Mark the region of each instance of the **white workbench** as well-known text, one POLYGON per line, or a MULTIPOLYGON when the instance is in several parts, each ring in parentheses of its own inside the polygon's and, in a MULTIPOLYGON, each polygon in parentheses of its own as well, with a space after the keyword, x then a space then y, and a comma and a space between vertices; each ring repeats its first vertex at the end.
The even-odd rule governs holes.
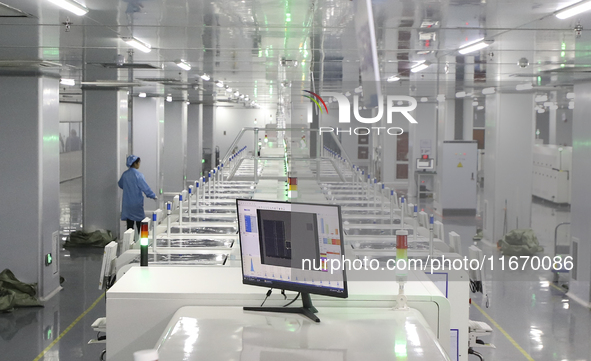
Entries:
MULTIPOLYGON (((164 329, 177 310, 185 306, 214 306, 222 308, 228 307, 259 306, 265 295, 266 289, 242 284, 242 276, 240 267, 133 267, 107 292, 107 361, 129 361, 134 351, 153 347, 164 329)), ((422 273, 411 272, 406 287, 410 307, 419 310, 446 351, 450 350, 450 303, 434 284, 422 273)), ((398 291, 398 284, 394 281, 368 281, 351 271, 348 284, 349 298, 343 299, 312 295, 314 305, 321 308, 334 307, 392 308, 395 304, 394 299, 398 291)), ((280 306, 285 304, 284 298, 276 292, 267 301, 267 306, 280 306)), ((287 292, 289 298, 296 296, 293 292, 287 292)))
POLYGON ((355 308, 320 308, 318 314, 321 320, 318 324, 298 315, 246 312, 238 307, 184 307, 177 311, 166 327, 157 345, 160 361, 198 361, 202 360, 213 361, 241 360, 246 361, 270 360, 347 361, 417 360, 444 361, 450 360, 430 329, 420 312, 413 309, 404 310, 355 308))

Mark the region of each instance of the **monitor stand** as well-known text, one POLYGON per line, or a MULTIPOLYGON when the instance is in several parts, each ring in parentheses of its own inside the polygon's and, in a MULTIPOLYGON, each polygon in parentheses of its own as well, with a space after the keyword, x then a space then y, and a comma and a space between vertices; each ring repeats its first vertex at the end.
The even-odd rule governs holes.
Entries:
POLYGON ((306 317, 307 317, 316 322, 320 322, 320 320, 314 313, 318 312, 316 308, 312 304, 310 293, 302 292, 300 297, 302 298, 303 307, 296 308, 292 307, 242 307, 246 311, 271 312, 283 313, 298 314, 304 315, 306 317))

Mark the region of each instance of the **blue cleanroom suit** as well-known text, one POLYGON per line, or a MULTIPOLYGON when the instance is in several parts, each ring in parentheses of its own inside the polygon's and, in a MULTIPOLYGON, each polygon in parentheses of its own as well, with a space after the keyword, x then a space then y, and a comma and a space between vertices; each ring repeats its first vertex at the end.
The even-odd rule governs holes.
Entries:
POLYGON ((148 198, 156 199, 156 195, 150 188, 146 182, 143 174, 138 170, 132 167, 123 173, 117 185, 123 190, 121 220, 141 221, 145 218, 144 207, 144 199, 142 193, 145 193, 148 198))

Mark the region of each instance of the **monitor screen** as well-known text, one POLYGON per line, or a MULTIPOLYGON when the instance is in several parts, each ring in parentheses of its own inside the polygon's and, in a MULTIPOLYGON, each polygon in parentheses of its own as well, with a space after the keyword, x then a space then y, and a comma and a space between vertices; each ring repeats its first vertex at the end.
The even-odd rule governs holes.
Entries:
POLYGON ((419 158, 418 160, 417 158, 416 168, 419 170, 430 170, 434 168, 434 166, 433 159, 427 159, 419 158))
POLYGON ((252 200, 237 200, 243 279, 243 283, 259 286, 347 298, 346 276, 343 269, 330 270, 330 259, 341 259, 344 255, 344 247, 340 207, 335 205, 322 205, 252 200))

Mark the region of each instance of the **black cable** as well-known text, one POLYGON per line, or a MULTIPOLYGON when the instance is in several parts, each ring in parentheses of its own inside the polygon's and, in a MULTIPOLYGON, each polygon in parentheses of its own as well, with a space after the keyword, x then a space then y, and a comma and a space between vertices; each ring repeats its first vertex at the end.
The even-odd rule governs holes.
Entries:
POLYGON ((282 307, 286 307, 289 306, 295 302, 300 296, 300 295, 299 291, 298 293, 294 299, 282 307))
POLYGON ((261 305, 261 307, 262 307, 268 298, 272 293, 272 289, 269 289, 266 294, 266 296, 264 300, 261 305))

